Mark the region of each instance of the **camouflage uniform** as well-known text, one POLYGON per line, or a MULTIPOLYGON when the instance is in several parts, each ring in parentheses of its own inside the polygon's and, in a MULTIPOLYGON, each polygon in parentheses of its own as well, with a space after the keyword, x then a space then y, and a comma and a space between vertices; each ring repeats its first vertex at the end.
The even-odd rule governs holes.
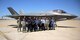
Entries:
POLYGON ((22 28, 21 21, 20 19, 19 19, 17 20, 18 26, 17 31, 21 31, 21 26, 22 28))

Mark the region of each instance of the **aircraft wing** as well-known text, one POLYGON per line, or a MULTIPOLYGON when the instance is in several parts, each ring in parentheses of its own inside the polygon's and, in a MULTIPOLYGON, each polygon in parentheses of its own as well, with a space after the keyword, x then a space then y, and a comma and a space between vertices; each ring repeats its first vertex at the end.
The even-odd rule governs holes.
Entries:
POLYGON ((30 17, 47 17, 45 18, 55 17, 53 18, 57 21, 61 21, 59 20, 64 18, 65 20, 70 19, 76 18, 78 16, 74 16, 62 15, 8 15, 5 17, 10 17, 16 19, 18 19, 20 16, 22 18, 27 17, 25 18, 30 17))

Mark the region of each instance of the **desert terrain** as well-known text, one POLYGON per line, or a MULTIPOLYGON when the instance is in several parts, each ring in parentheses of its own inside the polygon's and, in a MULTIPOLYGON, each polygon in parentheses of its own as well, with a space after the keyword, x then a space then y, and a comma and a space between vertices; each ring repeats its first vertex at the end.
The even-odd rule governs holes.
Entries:
POLYGON ((17 32, 17 28, 14 27, 17 25, 16 20, 0 20, 0 40, 80 40, 80 20, 70 20, 60 21, 56 22, 57 24, 56 30, 48 30, 44 31, 32 32, 27 32, 25 33, 21 32, 17 32))

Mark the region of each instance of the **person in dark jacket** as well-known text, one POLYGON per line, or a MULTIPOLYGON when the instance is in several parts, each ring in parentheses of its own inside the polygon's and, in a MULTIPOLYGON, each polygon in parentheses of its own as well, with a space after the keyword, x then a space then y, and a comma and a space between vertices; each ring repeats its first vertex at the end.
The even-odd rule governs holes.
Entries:
POLYGON ((49 24, 49 30, 55 30, 55 23, 54 19, 51 18, 49 24))
POLYGON ((28 20, 28 24, 27 28, 28 28, 27 32, 31 31, 30 32, 33 30, 32 29, 32 19, 30 17, 28 20))
POLYGON ((39 19, 38 28, 39 26, 39 31, 43 30, 42 29, 42 23, 41 19, 39 19))
POLYGON ((37 19, 35 18, 34 17, 31 23, 32 25, 32 29, 30 30, 34 31, 37 31, 37 19))
POLYGON ((41 27, 43 31, 44 30, 45 32, 45 26, 43 22, 41 27))
POLYGON ((36 17, 34 21, 35 25, 34 23, 35 28, 34 26, 34 31, 38 31, 38 27, 39 21, 36 17))

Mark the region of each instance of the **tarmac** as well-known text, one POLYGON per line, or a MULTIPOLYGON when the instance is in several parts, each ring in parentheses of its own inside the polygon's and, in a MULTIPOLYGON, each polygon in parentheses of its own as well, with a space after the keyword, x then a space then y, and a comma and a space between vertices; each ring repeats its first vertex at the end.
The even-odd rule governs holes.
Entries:
POLYGON ((27 33, 19 32, 18 33, 17 28, 15 28, 17 24, 16 21, 17 20, 0 20, 0 40, 80 40, 80 20, 69 20, 56 22, 58 26, 57 28, 56 26, 56 30, 48 30, 44 31, 30 32, 25 32, 27 33))

